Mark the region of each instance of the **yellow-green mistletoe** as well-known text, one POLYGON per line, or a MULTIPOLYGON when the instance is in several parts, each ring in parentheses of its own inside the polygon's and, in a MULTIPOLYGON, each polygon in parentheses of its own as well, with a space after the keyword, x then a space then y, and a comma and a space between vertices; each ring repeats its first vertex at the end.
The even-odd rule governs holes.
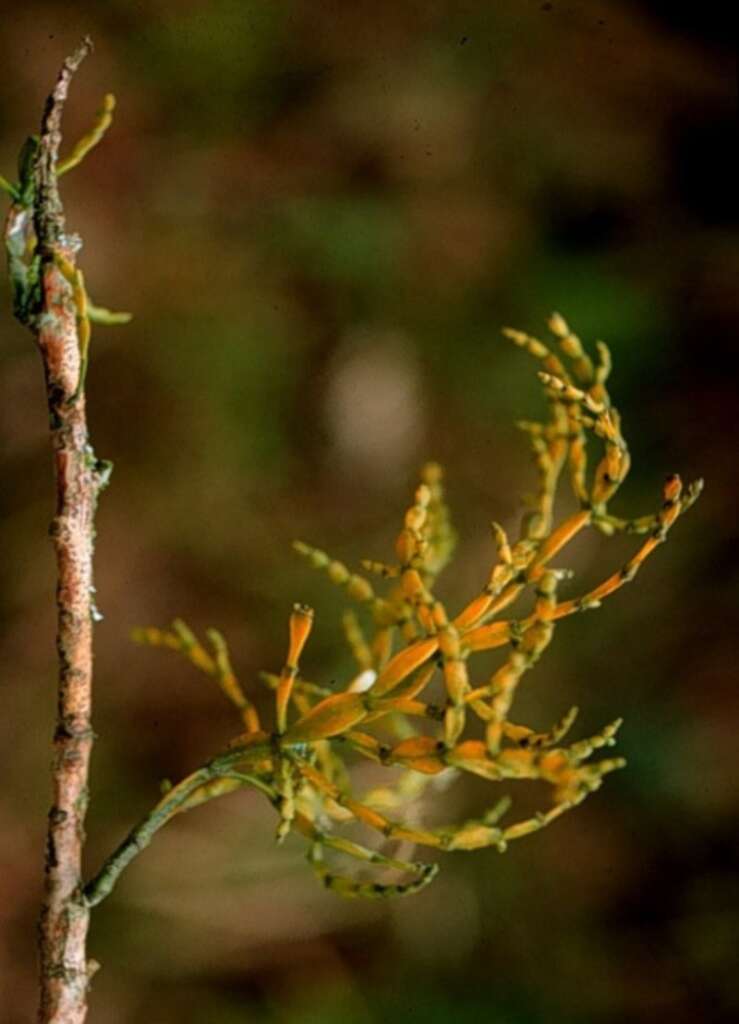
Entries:
POLYGON ((338 585, 364 614, 347 611, 342 622, 356 670, 338 692, 300 675, 300 656, 315 622, 312 609, 296 604, 290 618, 287 658, 280 674, 263 673, 260 680, 275 692, 275 714, 264 724, 250 690, 236 680, 222 636, 208 632, 210 651, 178 620, 169 632, 151 628, 137 631, 139 641, 175 649, 218 682, 240 717, 242 731, 222 753, 173 788, 122 844, 86 889, 88 903, 96 903, 109 892, 123 868, 171 816, 246 785, 258 788, 274 804, 279 841, 293 828, 308 841, 308 860, 325 886, 345 896, 379 897, 411 894, 426 885, 436 873, 437 864, 397 859, 393 848, 398 842, 447 852, 492 846, 503 852, 508 843, 548 825, 597 789, 606 774, 625 765, 623 758, 588 760, 596 750, 614 744, 620 719, 590 737, 566 745, 563 741, 578 713, 573 707, 551 729, 539 732, 510 718, 517 687, 551 642, 558 620, 595 607, 633 578, 676 521, 701 493, 701 480, 684 490, 678 475, 667 478, 657 512, 630 520, 611 513, 609 506, 628 473, 630 459, 621 424, 606 387, 611 362, 607 347, 599 341, 594 362, 560 315, 550 317, 553 345, 512 329, 503 334, 538 360, 549 413, 544 421, 520 423, 529 440, 537 472, 537 490, 515 542, 495 522, 492 531, 498 558, 479 592, 462 610, 448 610, 436 592, 437 578, 452 557, 455 536, 444 497, 440 466, 426 465, 396 541, 394 563, 363 562, 364 571, 384 581, 382 596, 370 581, 318 549, 296 542, 297 551, 338 585), (549 808, 522 820, 507 821, 512 801, 503 795, 480 818, 432 828, 422 824, 424 790, 466 771, 497 785, 521 779, 540 780, 551 788, 549 808), (572 574, 557 564, 565 546, 584 530, 593 528, 606 535, 631 532, 645 537, 631 559, 587 593, 560 601, 557 585, 572 574), (400 769, 385 786, 357 795, 351 777, 353 766, 363 760, 400 769), (579 509, 560 523, 553 522, 554 494, 563 475, 567 477, 579 509), (505 648, 505 660, 489 679, 475 676, 475 653, 505 648), (361 845, 343 832, 353 822, 382 837, 375 847, 361 845), (349 858, 373 866, 368 878, 339 866, 349 858), (514 614, 526 593, 533 597, 533 607, 514 614), (588 461, 588 443, 601 450, 591 470, 588 461))

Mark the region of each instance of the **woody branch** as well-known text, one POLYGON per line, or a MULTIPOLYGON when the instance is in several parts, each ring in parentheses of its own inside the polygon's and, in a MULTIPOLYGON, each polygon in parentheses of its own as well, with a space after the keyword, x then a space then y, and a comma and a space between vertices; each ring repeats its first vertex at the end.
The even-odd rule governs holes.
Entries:
POLYGON ((57 616, 58 690, 52 773, 52 800, 47 826, 44 896, 39 926, 40 978, 40 1024, 81 1024, 86 1015, 89 972, 86 951, 89 911, 82 897, 81 865, 88 794, 88 775, 93 736, 91 725, 92 670, 92 581, 94 517, 98 494, 106 479, 102 464, 96 462, 88 437, 84 392, 78 393, 81 364, 77 317, 69 286, 57 265, 58 256, 74 262, 75 246, 64 233, 64 214, 57 185, 57 165, 61 136, 61 118, 71 79, 92 46, 88 39, 65 61, 43 115, 34 177, 33 228, 40 275, 40 291, 37 311, 28 324, 35 335, 44 369, 56 490, 56 508, 50 529, 57 563, 57 616))

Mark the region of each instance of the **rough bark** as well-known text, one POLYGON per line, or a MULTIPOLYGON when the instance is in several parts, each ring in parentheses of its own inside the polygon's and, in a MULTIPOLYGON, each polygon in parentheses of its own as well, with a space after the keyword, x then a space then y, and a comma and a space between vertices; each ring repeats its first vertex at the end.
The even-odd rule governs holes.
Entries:
POLYGON ((65 63, 44 112, 36 174, 34 226, 41 265, 41 308, 33 323, 45 375, 56 488, 56 507, 50 530, 57 562, 57 614, 58 696, 52 772, 52 803, 48 818, 46 848, 44 897, 39 926, 41 1024, 80 1024, 85 1020, 90 969, 85 951, 90 912, 82 895, 82 861, 88 793, 88 772, 93 739, 91 723, 92 677, 93 576, 92 569, 95 506, 105 477, 89 443, 84 392, 76 395, 81 365, 76 313, 69 285, 55 263, 55 253, 74 261, 75 245, 65 237, 63 212, 56 181, 56 164, 61 139, 60 120, 72 75, 91 47, 88 41, 65 63))

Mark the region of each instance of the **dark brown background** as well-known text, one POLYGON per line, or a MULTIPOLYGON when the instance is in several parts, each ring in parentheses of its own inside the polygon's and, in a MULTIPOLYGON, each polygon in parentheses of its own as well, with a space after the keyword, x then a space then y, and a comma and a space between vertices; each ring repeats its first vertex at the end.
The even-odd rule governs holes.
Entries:
MULTIPOLYGON (((105 90, 120 99, 114 131, 64 186, 69 222, 86 240, 81 260, 95 301, 135 312, 130 328, 95 328, 88 394, 96 448, 117 465, 99 515, 96 730, 89 852, 91 868, 155 798, 160 778, 185 773, 225 743, 234 729, 218 694, 174 659, 130 645, 130 627, 183 615, 198 629, 217 624, 228 636, 243 680, 281 663, 289 604, 306 599, 319 609, 305 668, 327 681, 344 673, 336 595, 291 554, 290 540, 303 536, 349 560, 385 556, 421 460, 443 460, 463 544, 444 589, 453 606, 478 589, 489 562, 488 521, 514 525, 533 475, 512 420, 541 409, 532 365, 498 336, 504 322, 539 332, 550 309, 560 308, 585 338, 604 337, 614 352, 613 388, 634 453, 634 470, 618 506, 628 515, 654 509, 664 473, 706 476, 707 493, 633 585, 591 616, 568 620, 522 693, 520 716, 544 728, 573 701, 582 707, 581 736, 622 713, 621 749, 630 765, 574 815, 508 851, 445 857, 438 881, 419 897, 389 905, 346 903, 320 890, 307 873, 298 840, 272 846, 273 817, 256 796, 232 798, 192 815, 161 835, 95 916, 90 952, 104 964, 93 985, 92 1022, 496 1022, 720 1021, 739 1012, 736 965, 739 901, 737 872, 735 375, 739 308, 735 144, 736 100, 728 28, 706 4, 682 20, 668 3, 587 2, 184 2, 28 3, 4 20, 0 41, 0 167, 8 177, 64 54, 89 30, 98 47, 75 83, 67 119, 68 140, 84 129, 105 90)), ((2 452, 0 620, 2 795, 0 802, 3 1022, 29 1021, 34 999, 34 920, 38 903, 54 682, 50 469, 39 364, 29 338, 13 323, 3 284, 0 397, 2 452)), ((629 547, 587 541, 574 551, 580 585, 606 575, 629 547)), ((472 787, 446 797, 450 817, 472 812, 482 792, 472 787)))

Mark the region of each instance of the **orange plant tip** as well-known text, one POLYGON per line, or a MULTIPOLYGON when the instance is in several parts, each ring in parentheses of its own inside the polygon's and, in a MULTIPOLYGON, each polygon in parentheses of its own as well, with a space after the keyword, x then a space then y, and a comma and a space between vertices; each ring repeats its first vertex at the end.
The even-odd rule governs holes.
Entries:
POLYGON ((682 482, 679 474, 671 474, 666 478, 663 490, 663 495, 665 502, 674 502, 680 497, 682 490, 682 482))
POLYGON ((295 603, 293 607, 289 623, 289 641, 288 662, 289 666, 296 666, 312 629, 314 617, 314 610, 308 606, 295 603))

